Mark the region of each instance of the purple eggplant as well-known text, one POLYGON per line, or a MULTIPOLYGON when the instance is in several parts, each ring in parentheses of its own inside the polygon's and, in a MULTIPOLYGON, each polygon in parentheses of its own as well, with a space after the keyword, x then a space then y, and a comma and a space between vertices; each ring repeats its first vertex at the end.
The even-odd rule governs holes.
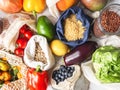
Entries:
POLYGON ((64 58, 64 61, 67 66, 75 64, 79 64, 85 60, 92 55, 95 50, 96 50, 98 46, 96 42, 92 41, 88 41, 83 44, 76 47, 72 49, 69 53, 65 54, 63 58, 64 58))

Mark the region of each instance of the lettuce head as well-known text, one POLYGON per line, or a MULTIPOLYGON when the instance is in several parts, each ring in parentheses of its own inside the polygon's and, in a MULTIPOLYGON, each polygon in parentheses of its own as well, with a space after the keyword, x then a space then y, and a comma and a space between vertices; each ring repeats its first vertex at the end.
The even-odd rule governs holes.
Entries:
POLYGON ((119 48, 112 46, 103 46, 99 48, 93 53, 92 58, 93 65, 95 72, 95 74, 97 78, 98 79, 103 83, 116 83, 120 82, 120 48, 119 48))

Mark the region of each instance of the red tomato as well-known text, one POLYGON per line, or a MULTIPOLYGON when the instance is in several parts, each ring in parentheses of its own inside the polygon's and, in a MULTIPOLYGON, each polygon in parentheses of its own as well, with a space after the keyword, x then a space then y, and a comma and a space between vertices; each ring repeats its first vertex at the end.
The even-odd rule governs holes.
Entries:
POLYGON ((22 57, 23 57, 24 53, 24 49, 18 47, 18 49, 17 47, 14 51, 15 55, 22 57))
POLYGON ((27 30, 24 34, 25 37, 29 39, 33 36, 33 32, 31 30, 27 30))
POLYGON ((26 24, 24 25, 20 28, 20 33, 24 34, 28 29, 29 28, 26 24))
POLYGON ((28 41, 28 39, 24 38, 18 38, 16 42, 16 44, 17 44, 19 48, 23 48, 23 50, 26 46, 28 41))

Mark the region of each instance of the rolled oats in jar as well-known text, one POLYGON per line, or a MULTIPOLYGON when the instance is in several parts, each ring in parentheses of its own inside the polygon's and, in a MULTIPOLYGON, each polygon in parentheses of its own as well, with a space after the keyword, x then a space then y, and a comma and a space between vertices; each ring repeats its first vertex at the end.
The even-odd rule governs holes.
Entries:
POLYGON ((104 9, 103 10, 100 15, 99 18, 96 19, 94 24, 94 28, 93 31, 95 36, 97 37, 101 37, 105 35, 120 35, 120 4, 112 4, 108 6, 104 9))

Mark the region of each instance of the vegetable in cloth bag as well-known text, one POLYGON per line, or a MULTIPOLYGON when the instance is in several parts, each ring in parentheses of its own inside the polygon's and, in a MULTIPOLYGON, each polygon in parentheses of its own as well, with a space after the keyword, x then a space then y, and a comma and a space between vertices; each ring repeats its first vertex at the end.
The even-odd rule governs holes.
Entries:
POLYGON ((109 45, 105 46, 102 46, 95 51, 92 56, 92 60, 84 63, 82 63, 82 67, 84 76, 90 81, 90 90, 96 90, 97 87, 97 90, 120 90, 120 72, 119 74, 120 68, 120 62, 119 64, 120 60, 119 58, 120 56, 120 48, 119 48, 109 45))
POLYGON ((33 30, 35 31, 35 21, 32 16, 27 14, 21 13, 18 13, 14 14, 8 14, 4 17, 2 18, 3 26, 3 30, 1 31, 0 38, 0 48, 5 48, 7 50, 12 50, 10 51, 14 52, 16 46, 15 46, 17 38, 18 38, 20 28, 24 25, 26 24, 27 25, 33 30))
MULTIPOLYGON (((28 68, 27 67, 22 61, 22 58, 18 57, 14 55, 10 54, 7 52, 0 50, 0 59, 2 62, 2 58, 3 59, 10 64, 10 67, 8 68, 9 70, 5 72, 9 72, 7 73, 11 72, 11 76, 12 76, 10 81, 6 81, 10 83, 2 83, 2 80, 0 80, 1 81, 0 85, 0 87, 1 85, 0 90, 14 90, 12 89, 16 90, 20 89, 18 90, 27 90, 27 86, 26 77, 28 68)), ((9 78, 7 76, 7 74, 5 74, 5 77, 3 76, 5 78, 9 78)), ((2 75, 1 75, 0 75, 1 78, 2 75)), ((2 64, 0 65, 2 66, 2 64)), ((2 74, 2 70, 1 73, 2 74)), ((3 66, 5 68, 4 66, 6 65, 3 66)))
POLYGON ((39 35, 35 35, 33 36, 32 36, 30 40, 28 42, 26 47, 24 51, 24 60, 25 64, 29 66, 29 67, 36 68, 39 64, 41 69, 42 70, 47 70, 51 68, 55 63, 55 60, 53 55, 48 45, 47 40, 45 37, 39 35))

